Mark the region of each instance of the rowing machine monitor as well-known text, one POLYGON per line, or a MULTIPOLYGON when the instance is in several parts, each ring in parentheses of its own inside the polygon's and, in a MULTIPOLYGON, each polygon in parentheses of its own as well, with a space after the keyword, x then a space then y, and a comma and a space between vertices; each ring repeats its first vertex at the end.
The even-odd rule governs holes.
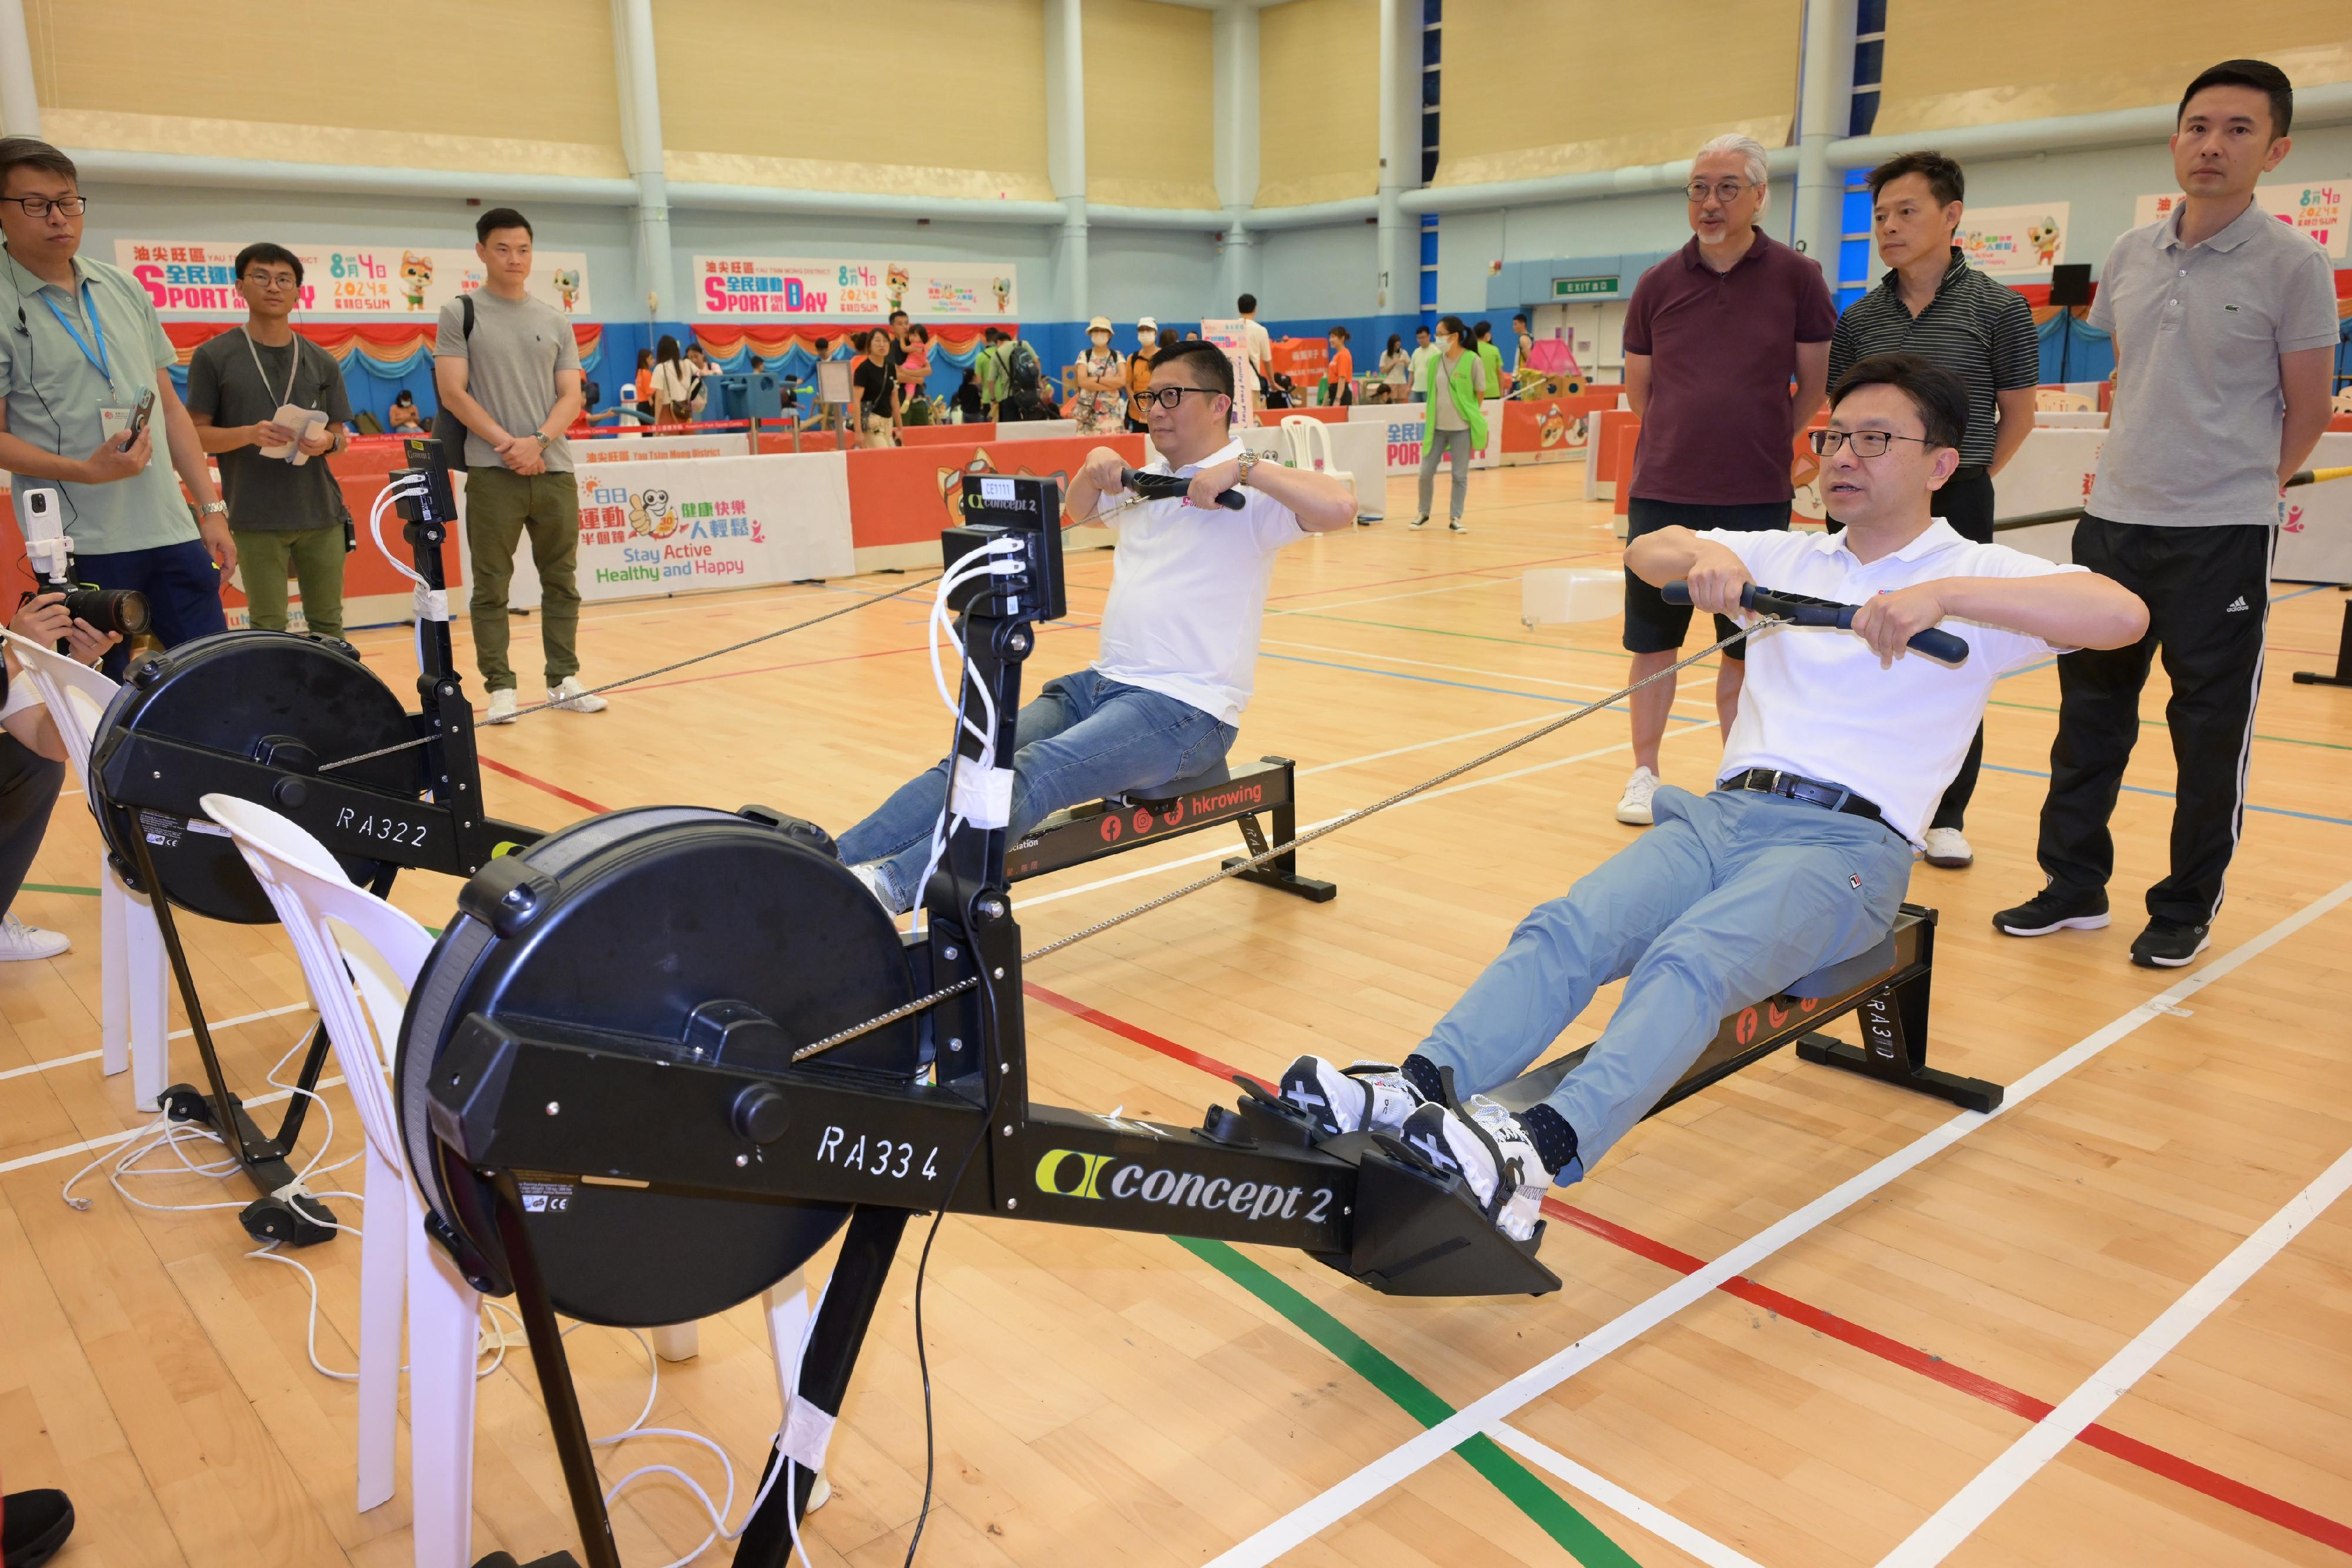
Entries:
MULTIPOLYGON (((1850 630, 1859 606, 1786 591, 1761 588, 1752 583, 1742 586, 1741 607, 1764 614, 1776 616, 1794 625, 1850 630)), ((1908 639, 1909 648, 1933 660, 1957 668, 1967 661, 1969 651, 1967 642, 1953 633, 1931 626, 1908 639)), ((1686 606, 1692 603, 1687 582, 1678 581, 1664 584, 1660 592, 1668 604, 1686 606)))

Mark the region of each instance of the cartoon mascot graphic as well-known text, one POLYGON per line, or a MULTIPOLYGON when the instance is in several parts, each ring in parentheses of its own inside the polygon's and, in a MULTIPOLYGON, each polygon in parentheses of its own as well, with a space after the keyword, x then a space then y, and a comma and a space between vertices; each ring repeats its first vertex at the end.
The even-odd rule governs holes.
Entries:
POLYGON ((893 263, 887 265, 886 271, 886 287, 888 311, 894 313, 905 309, 904 298, 911 282, 909 272, 902 264, 893 263))
POLYGON ((558 293, 562 309, 570 314, 575 308, 581 285, 578 270, 566 268, 554 271, 551 279, 558 293))
POLYGON ((1011 277, 999 276, 992 278, 992 285, 1000 314, 1007 313, 1013 285, 1011 277))
POLYGON ((404 250, 400 271, 404 297, 410 310, 423 310, 425 302, 425 291, 432 281, 433 270, 431 258, 404 250))
POLYGON ((628 507, 631 532, 635 536, 667 538, 678 528, 678 519, 673 511, 671 497, 665 489, 647 488, 642 491, 630 491, 628 507))
POLYGON ((2029 227, 2026 236, 2035 254, 2037 267, 2047 267, 2053 265, 2061 246, 2061 230, 2053 216, 2029 227))
POLYGON ((1556 405, 1546 411, 1539 423, 1538 435, 1540 447, 1547 449, 1559 445, 1566 437, 1568 431, 1568 421, 1563 412, 1556 405))

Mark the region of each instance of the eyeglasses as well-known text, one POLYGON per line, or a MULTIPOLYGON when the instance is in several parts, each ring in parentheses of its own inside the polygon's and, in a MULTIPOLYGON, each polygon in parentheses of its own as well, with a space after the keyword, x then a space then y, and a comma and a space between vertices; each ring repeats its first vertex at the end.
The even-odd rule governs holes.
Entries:
POLYGON ((245 281, 265 289, 277 290, 290 290, 299 287, 299 282, 292 275, 284 273, 247 274, 245 281))
POLYGON ((1180 405, 1182 395, 1189 392, 1205 396, 1224 395, 1213 390, 1181 386, 1171 386, 1158 389, 1150 389, 1132 394, 1135 402, 1140 407, 1149 407, 1156 403, 1160 408, 1174 412, 1180 405))
POLYGON ((53 210, 64 216, 79 216, 85 213, 89 204, 85 197, 74 196, 55 200, 40 197, 0 198, 22 208, 30 217, 37 219, 47 216, 53 210))
POLYGON ((1711 193, 1722 204, 1727 205, 1738 199, 1745 191, 1760 188, 1760 184, 1752 184, 1734 180, 1718 182, 1711 185, 1706 182, 1695 180, 1685 187, 1687 199, 1694 204, 1704 204, 1711 193))
POLYGON ((1938 444, 1926 439, 1874 430, 1846 432, 1822 428, 1810 433, 1810 444, 1814 454, 1825 455, 1835 452, 1842 445, 1849 445, 1855 456, 1862 458, 1873 458, 1885 454, 1891 442, 1898 440, 1914 442, 1929 447, 1938 444))

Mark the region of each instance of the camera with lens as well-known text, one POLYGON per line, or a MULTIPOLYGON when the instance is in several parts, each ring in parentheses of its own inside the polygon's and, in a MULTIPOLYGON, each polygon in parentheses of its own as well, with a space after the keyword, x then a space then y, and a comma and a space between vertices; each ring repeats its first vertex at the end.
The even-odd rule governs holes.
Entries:
POLYGON ((146 596, 137 591, 107 589, 74 582, 74 560, 69 542, 64 535, 57 490, 38 486, 26 490, 24 529, 27 559, 35 573, 36 586, 21 597, 19 610, 41 594, 62 592, 68 615, 100 631, 117 632, 126 643, 151 632, 152 619, 146 596))

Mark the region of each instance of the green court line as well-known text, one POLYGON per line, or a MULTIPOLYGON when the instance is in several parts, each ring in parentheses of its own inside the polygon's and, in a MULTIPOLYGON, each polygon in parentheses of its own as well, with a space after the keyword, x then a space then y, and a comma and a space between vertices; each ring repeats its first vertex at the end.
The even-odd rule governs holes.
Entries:
POLYGON ((99 897, 101 889, 91 886, 25 883, 20 885, 20 891, 99 897))
MULTIPOLYGON (((1360 1375, 1427 1429, 1457 1414, 1441 1396, 1294 1287, 1224 1242, 1174 1237, 1176 1242, 1260 1300, 1360 1375)), ((1592 1522, 1482 1432, 1465 1440, 1454 1449, 1585 1568, 1640 1568, 1635 1560, 1592 1522)))
MULTIPOLYGON (((2268 742, 2321 748, 2352 750, 2352 745, 2256 733, 2253 738, 2268 742)), ((1995 700, 1988 705, 2054 714, 2060 711, 2059 707, 2003 700, 1995 700)), ((2144 727, 2169 728, 2168 725, 2162 721, 2142 718, 2137 722, 2144 727)))

